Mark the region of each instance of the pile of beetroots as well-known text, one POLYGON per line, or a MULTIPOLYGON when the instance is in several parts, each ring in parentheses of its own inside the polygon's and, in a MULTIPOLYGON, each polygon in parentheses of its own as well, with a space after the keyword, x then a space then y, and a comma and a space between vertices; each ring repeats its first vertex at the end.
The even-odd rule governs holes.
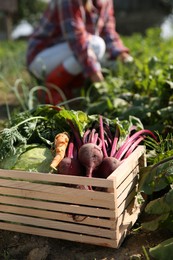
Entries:
MULTIPOLYGON (((80 135, 78 130, 74 126, 70 120, 68 122, 73 130, 71 135, 65 132, 60 135, 65 137, 60 139, 58 143, 56 138, 55 148, 56 154, 54 159, 55 165, 51 166, 58 174, 67 175, 81 176, 101 178, 106 178, 135 150, 139 144, 141 144, 148 135, 152 138, 156 140, 156 136, 154 135, 152 131, 146 129, 138 130, 133 126, 130 130, 124 141, 120 143, 120 132, 118 126, 117 126, 113 136, 109 126, 105 123, 103 123, 103 119, 101 115, 99 115, 99 123, 97 128, 88 128, 82 136, 80 135)), ((87 188, 92 189, 92 186, 87 188)))

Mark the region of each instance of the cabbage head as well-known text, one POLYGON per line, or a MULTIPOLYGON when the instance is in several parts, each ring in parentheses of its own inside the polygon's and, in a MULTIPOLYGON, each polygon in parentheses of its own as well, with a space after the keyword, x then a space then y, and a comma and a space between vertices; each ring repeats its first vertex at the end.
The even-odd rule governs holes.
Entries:
POLYGON ((48 147, 41 145, 37 144, 39 145, 34 145, 28 146, 27 150, 19 156, 18 160, 12 168, 12 169, 17 170, 27 171, 38 172, 46 173, 50 172, 50 165, 53 159, 53 156, 51 151, 48 147))

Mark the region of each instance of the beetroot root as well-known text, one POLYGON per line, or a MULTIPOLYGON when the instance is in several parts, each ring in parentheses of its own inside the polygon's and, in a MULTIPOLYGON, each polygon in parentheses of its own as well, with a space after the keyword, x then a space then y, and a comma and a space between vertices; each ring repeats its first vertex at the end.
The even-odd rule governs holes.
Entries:
POLYGON ((77 159, 73 158, 65 157, 60 163, 58 167, 58 174, 67 175, 80 176, 84 175, 84 171, 83 167, 79 161, 77 159))
POLYGON ((100 165, 103 159, 103 153, 101 149, 98 145, 91 143, 87 143, 83 145, 79 148, 78 158, 81 164, 85 167, 86 171, 86 176, 88 177, 92 177, 92 173, 94 169, 100 165))
POLYGON ((116 169, 117 169, 122 162, 117 159, 113 157, 105 157, 102 161, 98 168, 93 173, 93 177, 106 178, 116 169))

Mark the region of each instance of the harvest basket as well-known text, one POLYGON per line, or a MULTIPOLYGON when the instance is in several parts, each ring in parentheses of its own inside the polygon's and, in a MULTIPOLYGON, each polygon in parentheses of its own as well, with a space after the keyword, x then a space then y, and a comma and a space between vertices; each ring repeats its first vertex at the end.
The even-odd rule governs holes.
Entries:
POLYGON ((140 168, 146 166, 145 150, 145 146, 138 146, 136 150, 106 179, 56 175, 54 174, 36 173, 8 170, 0 170, 0 229, 42 236, 68 240, 108 247, 117 248, 120 246, 128 231, 136 221, 141 210, 141 205, 138 201, 136 195, 136 189, 138 182, 138 173, 140 168), (81 185, 91 185, 98 188, 94 191, 77 188, 81 185))

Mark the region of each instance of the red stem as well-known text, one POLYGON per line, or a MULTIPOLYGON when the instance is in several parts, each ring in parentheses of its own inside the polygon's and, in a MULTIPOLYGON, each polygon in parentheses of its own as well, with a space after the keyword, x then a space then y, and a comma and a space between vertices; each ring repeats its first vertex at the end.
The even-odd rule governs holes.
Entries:
POLYGON ((92 143, 94 143, 95 137, 96 129, 93 128, 91 131, 89 138, 89 142, 92 143))
POLYGON ((108 157, 107 150, 106 149, 104 137, 104 133, 103 120, 101 115, 99 116, 100 120, 100 136, 102 143, 102 148, 104 157, 108 157))
POLYGON ((69 124, 72 130, 75 137, 77 143, 78 149, 82 146, 83 142, 82 142, 80 134, 78 129, 76 129, 72 121, 68 119, 67 120, 67 121, 69 124))
POLYGON ((83 137, 83 144, 88 143, 88 138, 90 134, 91 130, 89 129, 87 129, 84 134, 83 137))
POLYGON ((116 153, 118 140, 119 140, 120 132, 118 127, 117 125, 114 138, 111 150, 110 157, 114 157, 116 153))
POLYGON ((157 140, 156 136, 149 130, 143 129, 135 133, 125 141, 125 142, 119 149, 115 155, 115 158, 121 160, 121 159, 127 151, 132 144, 136 139, 140 138, 140 136, 144 134, 148 134, 152 136, 155 140, 157 140))
POLYGON ((138 139, 134 142, 126 153, 124 157, 124 159, 128 157, 135 149, 145 138, 144 136, 140 136, 142 137, 138 137, 140 138, 138 139))
POLYGON ((72 139, 74 138, 71 138, 68 146, 67 153, 67 157, 70 158, 74 158, 74 143, 72 139))
POLYGON ((111 151, 110 156, 110 157, 114 157, 116 152, 118 140, 118 137, 115 137, 113 142, 111 151))

